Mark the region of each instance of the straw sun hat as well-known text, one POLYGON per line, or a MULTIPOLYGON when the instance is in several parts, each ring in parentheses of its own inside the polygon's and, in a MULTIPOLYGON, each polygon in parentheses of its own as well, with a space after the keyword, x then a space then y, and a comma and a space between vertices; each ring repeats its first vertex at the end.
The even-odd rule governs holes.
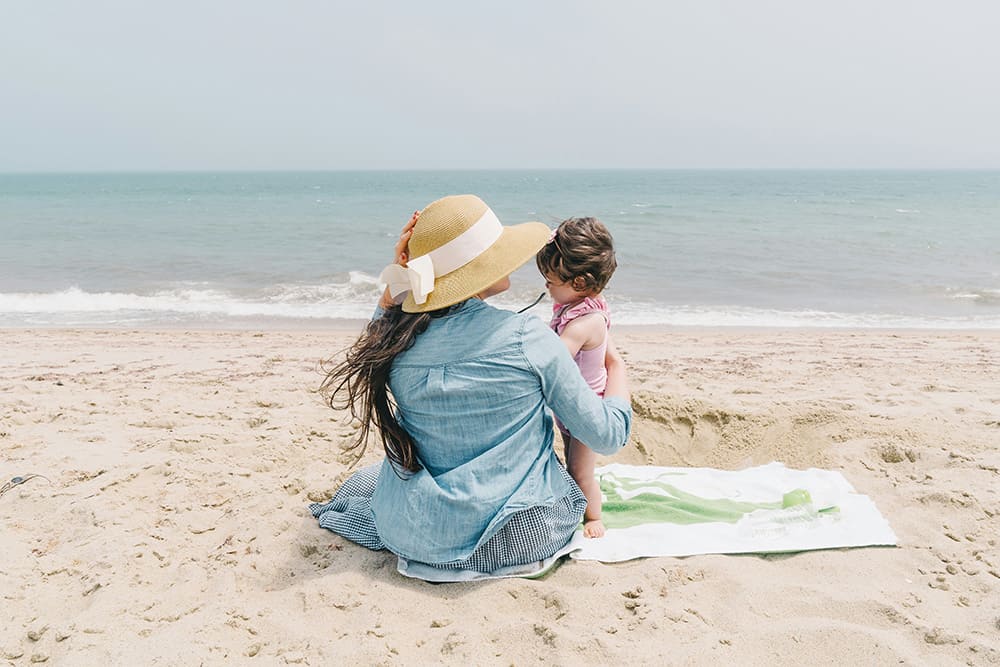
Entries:
POLYGON ((396 298, 408 291, 401 307, 406 312, 423 312, 437 310, 463 301, 481 292, 511 273, 535 255, 549 239, 551 232, 544 223, 528 222, 511 226, 502 225, 493 211, 476 195, 454 195, 434 201, 422 210, 408 243, 409 260, 406 267, 391 263, 382 273, 381 280, 388 285, 392 296, 396 298))

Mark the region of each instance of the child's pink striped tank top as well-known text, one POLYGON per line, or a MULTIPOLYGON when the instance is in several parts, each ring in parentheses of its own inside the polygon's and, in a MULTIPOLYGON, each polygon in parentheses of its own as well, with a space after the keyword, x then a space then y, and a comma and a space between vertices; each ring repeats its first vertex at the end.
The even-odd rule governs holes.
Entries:
MULTIPOLYGON (((607 332, 603 341, 599 346, 589 350, 581 350, 575 355, 574 360, 580 369, 582 375, 589 385, 598 395, 603 396, 607 381, 607 373, 605 362, 607 343, 607 332)), ((607 305, 601 296, 586 298, 582 301, 571 306, 566 306, 559 304, 553 304, 553 316, 550 322, 550 326, 559 336, 571 321, 581 316, 596 312, 600 312, 604 316, 608 329, 610 325, 610 317, 607 305)))

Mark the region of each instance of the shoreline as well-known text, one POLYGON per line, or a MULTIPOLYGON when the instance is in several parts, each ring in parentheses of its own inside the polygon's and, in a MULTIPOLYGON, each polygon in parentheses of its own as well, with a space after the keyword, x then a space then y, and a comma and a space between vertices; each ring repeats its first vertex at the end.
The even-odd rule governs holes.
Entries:
MULTIPOLYGON (((290 322, 283 317, 281 321, 256 321, 252 323, 238 323, 231 326, 222 326, 217 322, 194 326, 190 323, 180 323, 173 325, 161 323, 141 326, 110 326, 106 324, 88 325, 62 325, 0 326, 0 332, 6 333, 31 332, 48 332, 165 333, 169 332, 238 333, 267 332, 272 333, 356 333, 361 331, 369 320, 362 319, 298 320, 290 322)), ((626 334, 659 333, 687 333, 694 332, 751 334, 756 333, 860 333, 906 335, 980 335, 988 337, 1000 337, 1000 328, 869 327, 826 326, 714 325, 652 324, 612 324, 612 332, 626 334)))

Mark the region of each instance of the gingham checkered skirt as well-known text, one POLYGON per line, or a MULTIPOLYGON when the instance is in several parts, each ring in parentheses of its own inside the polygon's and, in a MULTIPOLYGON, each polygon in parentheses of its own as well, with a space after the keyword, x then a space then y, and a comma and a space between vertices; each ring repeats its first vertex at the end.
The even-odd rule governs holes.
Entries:
MULTIPOLYGON (((571 494, 550 506, 538 506, 514 513, 499 531, 481 545, 465 560, 443 564, 425 563, 430 566, 445 569, 466 569, 482 572, 492 572, 500 568, 524 564, 545 559, 567 543, 580 523, 586 506, 586 498, 564 468, 558 467, 569 483, 571 494)), ((381 465, 377 464, 360 469, 345 481, 332 500, 324 504, 317 503, 309 506, 310 511, 319 521, 319 525, 372 550, 387 549, 379 537, 371 507, 371 501, 381 465)))

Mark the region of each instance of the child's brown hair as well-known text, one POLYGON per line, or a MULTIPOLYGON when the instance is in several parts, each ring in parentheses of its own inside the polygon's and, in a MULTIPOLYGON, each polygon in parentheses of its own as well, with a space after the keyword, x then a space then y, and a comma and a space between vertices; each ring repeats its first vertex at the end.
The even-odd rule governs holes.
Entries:
POLYGON ((592 217, 568 218, 558 226, 551 240, 536 254, 536 264, 543 275, 554 275, 577 291, 596 295, 604 289, 617 267, 612 238, 604 224, 592 217))

